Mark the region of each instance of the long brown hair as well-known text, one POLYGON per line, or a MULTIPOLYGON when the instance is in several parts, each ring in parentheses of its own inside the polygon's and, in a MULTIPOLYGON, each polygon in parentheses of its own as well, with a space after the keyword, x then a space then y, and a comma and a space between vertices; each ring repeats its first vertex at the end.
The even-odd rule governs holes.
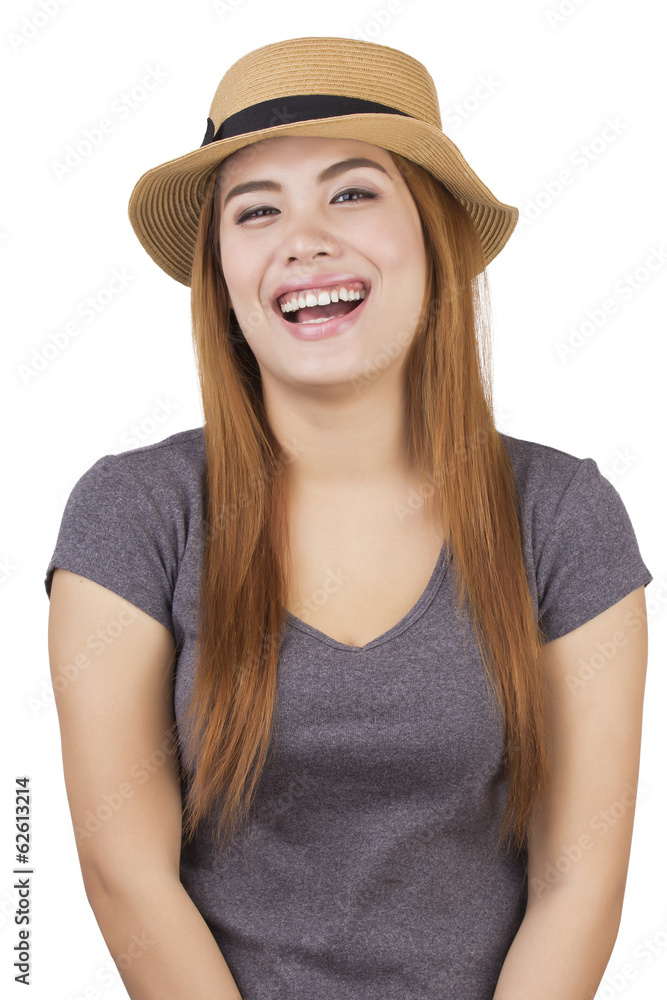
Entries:
MULTIPOLYGON (((489 369, 488 288, 482 246, 472 219, 462 204, 421 166, 392 151, 391 156, 411 192, 420 215, 429 267, 422 309, 406 359, 407 442, 425 483, 424 504, 446 531, 457 581, 459 615, 467 602, 487 679, 502 711, 507 803, 495 850, 507 837, 507 850, 525 847, 533 811, 547 786, 550 772, 541 631, 535 619, 522 551, 521 509, 508 452, 494 423, 489 369)), ((289 551, 285 465, 290 459, 272 432, 264 411, 259 366, 236 322, 222 272, 219 248, 219 168, 206 181, 192 272, 192 323, 205 420, 205 537, 199 595, 195 682, 186 715, 187 738, 195 755, 184 808, 184 833, 189 840, 208 812, 219 814, 215 831, 219 849, 233 837, 241 821, 246 821, 270 746, 277 690, 277 663, 284 629, 289 551)))

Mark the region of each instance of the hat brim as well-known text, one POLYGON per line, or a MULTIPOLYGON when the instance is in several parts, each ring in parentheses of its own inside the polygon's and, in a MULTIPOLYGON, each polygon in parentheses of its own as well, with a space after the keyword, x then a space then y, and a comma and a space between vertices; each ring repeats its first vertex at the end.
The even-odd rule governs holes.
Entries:
POLYGON ((414 118, 390 114, 366 113, 283 124, 211 143, 145 172, 136 183, 129 202, 129 217, 137 237, 148 254, 168 275, 187 286, 191 283, 192 262, 201 206, 207 179, 212 170, 235 151, 273 137, 296 135, 358 139, 400 154, 428 169, 468 210, 478 230, 487 266, 506 244, 518 222, 518 208, 499 202, 470 167, 458 148, 441 130, 414 118))

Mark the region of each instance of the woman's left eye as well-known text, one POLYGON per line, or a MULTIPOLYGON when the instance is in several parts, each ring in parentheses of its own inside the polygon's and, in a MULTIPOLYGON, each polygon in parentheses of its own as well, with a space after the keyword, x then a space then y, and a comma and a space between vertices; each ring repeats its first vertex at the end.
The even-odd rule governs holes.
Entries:
POLYGON ((360 195, 364 198, 368 198, 373 199, 377 197, 373 192, 367 191, 360 189, 347 189, 334 198, 334 202, 345 195, 360 195))

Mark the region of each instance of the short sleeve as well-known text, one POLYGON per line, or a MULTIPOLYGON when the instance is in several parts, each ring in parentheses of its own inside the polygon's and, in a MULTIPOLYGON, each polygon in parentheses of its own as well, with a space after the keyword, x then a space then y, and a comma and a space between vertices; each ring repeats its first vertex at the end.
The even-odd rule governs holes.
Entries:
POLYGON ((651 582, 653 578, 641 556, 633 527, 621 497, 611 482, 602 475, 594 459, 587 458, 582 460, 560 500, 546 541, 536 564, 536 580, 539 603, 539 619, 548 642, 570 632, 615 604, 634 590, 651 582))
POLYGON ((86 577, 116 593, 162 623, 173 633, 172 606, 176 569, 176 555, 168 524, 150 492, 123 463, 119 456, 109 455, 100 459, 80 477, 68 497, 53 554, 47 568, 44 584, 50 599, 53 570, 58 567, 86 577))

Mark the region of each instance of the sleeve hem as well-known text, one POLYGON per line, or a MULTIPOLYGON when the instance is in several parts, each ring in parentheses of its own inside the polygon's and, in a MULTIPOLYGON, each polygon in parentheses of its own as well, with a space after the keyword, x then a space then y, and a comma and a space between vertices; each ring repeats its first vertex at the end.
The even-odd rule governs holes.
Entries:
POLYGON ((166 627, 176 642, 173 623, 171 619, 167 620, 161 609, 149 605, 144 601, 138 603, 135 596, 124 588, 120 588, 115 585, 111 586, 108 579, 104 575, 77 564, 68 562, 64 563, 59 562, 49 567, 44 583, 50 600, 50 590, 53 573, 56 568, 61 568, 90 580, 96 583, 125 600, 166 627))
POLYGON ((646 587, 653 579, 652 574, 645 567, 634 577, 629 578, 624 584, 619 593, 613 597, 605 596, 590 607, 571 615, 551 628, 542 625, 546 637, 545 644, 575 630, 612 607, 641 586, 646 587))

